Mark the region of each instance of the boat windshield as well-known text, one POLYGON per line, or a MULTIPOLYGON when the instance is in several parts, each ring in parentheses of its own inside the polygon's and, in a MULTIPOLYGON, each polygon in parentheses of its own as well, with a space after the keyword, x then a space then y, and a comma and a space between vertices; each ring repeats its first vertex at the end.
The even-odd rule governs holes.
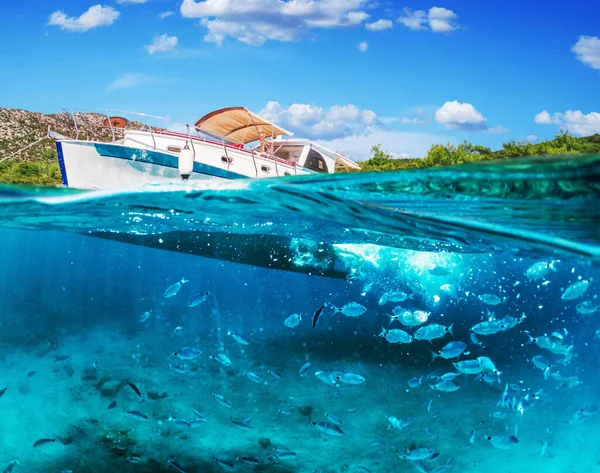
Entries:
POLYGON ((275 156, 286 161, 290 161, 299 162, 304 146, 302 145, 279 145, 275 142, 274 148, 274 152, 275 156))

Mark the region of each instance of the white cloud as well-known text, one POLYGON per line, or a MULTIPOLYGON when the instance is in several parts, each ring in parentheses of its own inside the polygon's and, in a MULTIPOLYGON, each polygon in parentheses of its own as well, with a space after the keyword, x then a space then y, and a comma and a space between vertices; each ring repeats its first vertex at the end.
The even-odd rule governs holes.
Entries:
POLYGON ((181 15, 186 18, 201 19, 200 24, 208 30, 203 40, 221 45, 228 38, 233 38, 248 45, 261 46, 268 40, 281 41, 297 41, 309 35, 312 29, 323 28, 351 27, 363 24, 370 16, 365 10, 369 7, 371 0, 242 0, 183 0, 180 9, 181 15))
POLYGON ((121 14, 112 7, 98 4, 91 7, 78 17, 68 17, 63 11, 55 11, 49 16, 48 25, 57 26, 65 30, 79 32, 84 32, 102 26, 110 26, 121 14))
POLYGON ((457 101, 447 102, 435 112, 435 121, 446 126, 446 128, 451 129, 476 130, 481 130, 485 129, 485 118, 480 112, 476 110, 474 106, 468 103, 461 103, 457 101))
POLYGON ((488 127, 485 131, 489 132, 487 133, 498 134, 505 133, 509 131, 508 129, 499 125, 494 127, 488 127))
POLYGON ((526 141, 529 142, 535 142, 539 141, 539 137, 535 135, 529 135, 526 137, 526 141))
POLYGON ((117 0, 115 1, 119 4, 143 4, 149 1, 147 0, 117 0))
POLYGON ((371 23, 366 23, 365 26, 366 29, 373 32, 381 31, 393 28, 393 24, 391 20, 381 19, 371 23))
POLYGON ((178 38, 175 36, 168 36, 166 33, 161 35, 154 38, 153 42, 149 45, 144 45, 149 54, 153 54, 156 52, 165 52, 169 51, 173 49, 177 46, 178 42, 178 38))
POLYGON ((158 18, 162 20, 175 14, 174 13, 173 11, 164 11, 158 15, 158 18))
POLYGON ((564 113, 555 113, 552 115, 546 111, 540 112, 534 117, 534 121, 539 124, 547 125, 552 124, 558 125, 562 128, 565 128, 572 133, 585 136, 600 133, 600 113, 596 112, 592 112, 585 114, 579 110, 576 111, 568 110, 564 113))
POLYGON ((594 69, 600 69, 600 38, 589 36, 580 36, 576 44, 572 47, 572 51, 576 54, 578 60, 588 65, 594 69))
POLYGON ((151 85, 159 84, 163 81, 149 74, 141 73, 123 73, 116 78, 107 86, 106 91, 113 91, 127 88, 151 85))
POLYGON ((458 15, 451 10, 440 7, 431 7, 428 12, 421 10, 412 11, 411 9, 405 8, 402 16, 396 21, 413 30, 425 30, 429 29, 434 32, 439 33, 449 33, 460 28, 457 22, 458 15))
POLYGON ((369 46, 368 42, 365 41, 363 42, 358 43, 357 47, 360 52, 365 52, 368 50, 368 46, 369 46))
POLYGON ((319 139, 334 139, 343 137, 368 133, 373 126, 380 124, 377 115, 371 110, 358 108, 354 105, 334 105, 327 111, 320 107, 308 104, 294 104, 285 109, 276 101, 267 102, 265 107, 260 113, 265 118, 293 131, 300 137, 319 139))

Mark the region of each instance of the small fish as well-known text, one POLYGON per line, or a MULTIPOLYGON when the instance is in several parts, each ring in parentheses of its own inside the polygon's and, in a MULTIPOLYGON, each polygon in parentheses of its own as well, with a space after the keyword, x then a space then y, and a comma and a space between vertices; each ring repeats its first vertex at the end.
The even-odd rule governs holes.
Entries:
POLYGON ((317 309, 313 316, 312 321, 312 328, 315 328, 322 312, 327 305, 328 304, 324 304, 319 308, 317 309))
POLYGON ((442 381, 434 385, 430 385, 431 389, 443 392, 453 392, 459 389, 461 387, 452 381, 442 381))
POLYGON ((177 364, 171 365, 170 363, 169 368, 172 370, 180 374, 186 374, 187 372, 187 370, 186 365, 177 364))
POLYGON ((496 295, 490 294, 483 294, 478 296, 478 299, 484 303, 484 304, 493 306, 498 305, 507 301, 508 297, 501 298, 496 295))
POLYGON ((480 335, 490 335, 498 333, 507 330, 508 327, 499 321, 495 320, 485 321, 475 325, 471 329, 475 334, 480 335))
POLYGON ((447 334, 453 335, 453 323, 448 327, 438 324, 431 324, 420 328, 417 330, 413 336, 415 340, 421 340, 432 341, 432 340, 444 337, 447 334))
POLYGON ((345 435, 343 431, 339 426, 334 424, 330 422, 310 422, 320 431, 328 435, 335 436, 340 436, 345 435))
POLYGON ((414 418, 412 417, 408 417, 401 419, 395 418, 397 417, 389 416, 391 417, 387 417, 387 421, 391 427, 399 431, 406 427, 414 422, 414 418))
POLYGON ((302 319, 302 318, 301 314, 294 313, 287 317, 284 322, 284 325, 289 328, 294 328, 298 326, 302 319))
POLYGON ((435 454, 434 450, 427 448, 419 448, 407 451, 407 453, 399 456, 402 459, 406 459, 415 461, 416 460, 427 460, 435 454))
POLYGON ((332 414, 325 413, 324 415, 328 420, 334 424, 339 425, 337 426, 342 426, 342 421, 336 416, 332 414))
POLYGON ((390 343, 399 343, 408 344, 413 341, 413 336, 402 330, 398 329, 391 329, 389 330, 382 327, 382 331, 379 336, 384 338, 390 343))
POLYGON ((232 364, 231 360, 225 354, 221 353, 217 355, 212 355, 211 354, 210 359, 219 363, 224 366, 231 366, 232 364))
POLYGON ((35 375, 36 373, 36 371, 31 371, 27 373, 26 377, 30 378, 31 377, 35 375))
POLYGON ((164 294, 164 298, 170 298, 178 294, 182 286, 189 281, 184 278, 182 278, 182 280, 170 286, 165 290, 164 294))
POLYGON ((587 300, 589 301, 584 301, 577 304, 576 309, 578 313, 585 315, 593 314, 594 313, 600 311, 600 304, 595 304, 591 301, 587 300))
POLYGON ((196 358, 201 354, 200 350, 197 349, 192 347, 184 347, 178 352, 174 352, 173 355, 183 360, 192 360, 196 358))
POLYGON ((112 409, 116 407, 117 406, 117 402, 118 401, 114 400, 108 405, 107 409, 112 409))
POLYGON ((235 459, 249 465, 260 465, 261 463, 262 462, 258 459, 254 457, 245 456, 243 457, 238 457, 235 459))
POLYGON ((282 414, 287 416, 291 416, 293 413, 291 408, 282 408, 284 409, 279 409, 278 412, 282 414))
POLYGON ((231 402, 221 395, 212 393, 213 396, 217 402, 225 407, 231 408, 233 405, 231 402))
POLYGON ((429 473, 443 473, 451 469, 453 465, 454 461, 454 459, 453 458, 449 458, 444 465, 441 465, 430 471, 432 472, 429 473))
POLYGON ((148 420, 148 416, 138 411, 132 410, 134 411, 126 411, 129 415, 139 420, 148 420))
POLYGON ((190 421, 189 422, 191 428, 195 428, 200 426, 204 424, 206 421, 206 419, 202 418, 203 419, 198 418, 190 421))
POLYGON ((142 395, 139 389, 135 384, 130 382, 126 382, 127 385, 136 393, 138 397, 141 397, 142 395))
POLYGON ((512 435, 510 436, 486 436, 487 440, 495 447, 501 449, 509 449, 515 446, 519 441, 517 437, 512 435))
POLYGON ((206 421, 205 417, 203 415, 200 411, 196 409, 192 409, 192 411, 196 417, 196 419, 206 421))
POLYGON ((458 373, 451 372, 447 373, 446 373, 440 376, 440 380, 441 379, 445 381, 451 381, 455 379, 457 377, 462 375, 462 373, 458 373))
POLYGON ((364 383, 367 380, 362 376, 357 374, 349 373, 343 373, 338 378, 339 381, 343 383, 348 384, 356 385, 364 383))
POLYGON ((210 295, 210 291, 205 292, 197 294, 188 302, 188 306, 189 308, 193 308, 198 306, 207 300, 207 299, 210 295))
POLYGON ((483 369, 483 370, 491 372, 497 374, 495 375, 499 375, 502 373, 496 369, 495 365, 489 357, 481 356, 476 359, 477 360, 483 369))
POLYGON ((453 364, 458 371, 465 374, 477 374, 483 371, 484 369, 478 360, 463 360, 465 361, 455 362, 453 364))
POLYGON ((185 329, 181 326, 177 326, 173 331, 174 334, 176 335, 180 335, 184 330, 185 329))
POLYGON ((281 375, 276 369, 272 369, 267 372, 274 378, 277 379, 281 379, 281 375))
POLYGON ((561 296, 561 299, 566 300, 572 300, 581 297, 588 289, 590 285, 593 281, 593 277, 588 280, 581 280, 576 282, 572 284, 565 290, 561 296))
POLYGON ((50 438, 43 438, 34 442, 33 447, 33 448, 37 448, 48 444, 53 443, 57 440, 56 439, 50 438))
POLYGON ((417 388, 421 386, 422 382, 423 376, 419 377, 415 377, 411 378, 408 382, 409 387, 412 388, 417 388))
POLYGON ((389 291, 384 293, 379 300, 379 305, 384 305, 389 302, 395 302, 393 303, 403 302, 410 298, 410 299, 414 299, 414 293, 410 295, 402 291, 389 291))
POLYGON ((19 464, 18 460, 14 460, 10 462, 3 471, 2 473, 10 473, 14 468, 17 464, 19 464))
POLYGON ((303 364, 299 370, 299 375, 304 377, 310 367, 311 365, 309 361, 307 361, 307 362, 303 364))
POLYGON ((5 394, 7 391, 8 387, 7 386, 3 388, 0 391, 0 398, 2 398, 5 394))
POLYGON ((147 321, 151 315, 152 314, 152 310, 151 310, 144 312, 140 317, 139 321, 141 322, 139 323, 143 323, 147 321))
POLYGON ((242 345, 249 345, 250 343, 243 337, 242 336, 230 331, 228 331, 227 334, 233 338, 236 342, 242 345))
POLYGON ((232 423, 238 427, 243 430, 250 430, 252 429, 251 425, 251 421, 250 417, 245 419, 241 420, 232 419, 232 423))
POLYGON ((144 460, 142 458, 135 456, 129 456, 125 458, 128 463, 135 464, 143 463, 144 460))
POLYGON ((250 380, 258 384, 260 384, 264 381, 258 375, 252 372, 247 372, 246 375, 250 380))
POLYGON ((182 466, 173 460, 172 459, 168 459, 167 462, 167 464, 176 470, 177 472, 182 473, 186 473, 186 471, 183 466, 182 466))
POLYGON ((335 311, 340 312, 347 317, 358 317, 365 313, 367 309, 362 305, 355 302, 351 302, 346 304, 340 308, 333 306, 332 307, 335 311))
POLYGON ((327 384, 333 386, 338 386, 337 382, 338 378, 334 372, 324 371, 318 371, 314 373, 316 377, 327 384))
POLYGON ((442 349, 436 352, 432 352, 432 356, 434 360, 438 357, 445 359, 455 358, 461 355, 467 348, 467 344, 461 341, 453 341, 444 346, 442 349))
POLYGON ((471 341, 474 345, 478 346, 482 344, 482 342, 480 342, 476 334, 477 333, 471 333, 470 336, 471 341))
POLYGON ((191 428, 191 423, 186 420, 182 419, 178 419, 170 417, 169 416, 168 421, 172 423, 176 426, 180 428, 191 428))
POLYGON ((548 263, 543 261, 532 264, 525 272, 525 276, 533 281, 543 278, 550 270, 555 271, 554 262, 548 263))
POLYGON ((227 471, 234 471, 235 469, 235 465, 231 462, 230 461, 218 458, 215 457, 215 462, 223 469, 227 471))
POLYGON ((280 447, 274 447, 274 457, 279 459, 297 456, 297 453, 294 452, 286 448, 280 447))

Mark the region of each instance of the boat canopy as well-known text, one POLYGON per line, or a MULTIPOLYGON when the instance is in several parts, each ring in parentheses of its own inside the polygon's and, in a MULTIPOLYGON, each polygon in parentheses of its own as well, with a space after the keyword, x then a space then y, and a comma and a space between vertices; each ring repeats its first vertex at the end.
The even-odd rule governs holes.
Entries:
POLYGON ((195 127, 201 131, 204 130, 231 141, 245 144, 259 140, 261 131, 268 137, 275 137, 283 135, 288 135, 292 137, 293 133, 288 131, 250 111, 244 107, 230 107, 214 111, 201 118, 196 122, 195 127))

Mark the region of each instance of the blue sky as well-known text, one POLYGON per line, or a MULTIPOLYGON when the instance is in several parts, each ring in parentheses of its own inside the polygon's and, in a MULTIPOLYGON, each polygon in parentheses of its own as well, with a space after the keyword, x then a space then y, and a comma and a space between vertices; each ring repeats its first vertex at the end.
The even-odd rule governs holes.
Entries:
POLYGON ((243 104, 303 136, 313 138, 361 160, 366 157, 372 144, 381 143, 384 148, 400 156, 423 156, 432 144, 468 140, 498 148, 503 141, 552 137, 562 126, 579 135, 600 132, 600 3, 585 0, 571 2, 519 0, 376 1, 366 0, 184 0, 178 3, 167 0, 76 0, 33 0, 0 7, 0 60, 2 64, 0 106, 52 113, 68 108, 136 110, 191 122, 213 109, 243 104))

